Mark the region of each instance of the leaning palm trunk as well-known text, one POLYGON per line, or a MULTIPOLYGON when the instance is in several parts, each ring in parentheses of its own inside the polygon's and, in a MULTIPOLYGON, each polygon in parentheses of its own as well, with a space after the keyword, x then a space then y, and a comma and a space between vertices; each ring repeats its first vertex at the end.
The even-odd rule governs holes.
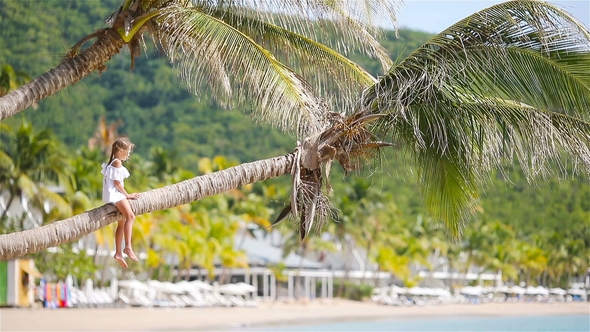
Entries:
MULTIPOLYGON (((290 173, 292 178, 291 202, 281 213, 276 222, 289 215, 299 220, 301 239, 328 220, 332 209, 326 193, 330 192, 329 175, 332 163, 337 160, 346 172, 357 169, 378 156, 381 148, 391 145, 381 139, 403 146, 416 163, 427 211, 436 219, 445 221, 452 235, 460 237, 463 225, 477 209, 478 183, 489 179, 490 172, 514 161, 520 162, 528 179, 549 174, 553 165, 564 171, 572 164, 575 171, 590 174, 590 81, 588 77, 590 54, 590 32, 559 8, 536 0, 509 1, 489 8, 455 24, 395 66, 376 84, 367 89, 354 107, 339 108, 340 113, 333 112, 313 91, 326 91, 330 84, 315 89, 299 74, 276 60, 272 53, 251 41, 285 33, 265 21, 255 22, 242 32, 247 17, 237 20, 216 9, 202 13, 198 7, 184 8, 164 5, 185 3, 176 0, 147 2, 128 0, 122 12, 116 12, 113 28, 128 28, 125 17, 147 13, 134 18, 155 17, 145 27, 155 35, 171 60, 195 87, 204 81, 191 79, 203 70, 206 78, 217 79, 218 90, 241 93, 238 100, 251 99, 261 118, 285 130, 296 132, 301 142, 294 154, 250 164, 149 192, 132 205, 137 214, 169 208, 247 184, 290 173), (247 60, 225 59, 222 66, 201 66, 201 61, 233 56, 239 44, 227 43, 237 38, 249 49, 247 60), (139 3, 164 6, 134 11, 139 3), (177 60, 186 51, 188 61, 177 60), (237 71, 234 81, 226 74, 237 71), (170 29, 172 23, 177 23, 178 29, 170 29), (203 40, 216 43, 204 45, 203 40)), ((0 259, 12 258, 78 238, 120 218, 120 214, 111 205, 102 207, 47 227, 0 237, 0 259)), ((334 79, 332 68, 345 68, 338 82, 344 84, 350 79, 363 85, 372 79, 349 61, 315 43, 301 43, 307 39, 289 33, 290 48, 305 53, 300 60, 314 59, 303 73, 323 73, 321 81, 334 79), (326 61, 314 61, 323 54, 328 54, 326 61)), ((86 51, 89 57, 75 68, 68 68, 71 58, 64 61, 64 73, 46 76, 57 82, 65 75, 62 87, 101 67, 102 62, 120 50, 122 43, 114 34, 111 42, 96 48, 96 56, 86 51)), ((9 109, 38 100, 51 91, 31 83, 32 92, 10 94, 9 109)), ((142 26, 133 26, 139 33, 129 37, 133 57, 142 26)), ((0 97, 0 119, 9 115, 5 99, 0 97)), ((294 5, 307 5, 308 1, 293 1, 294 5)), ((273 45, 280 50, 285 44, 273 45)), ((233 1, 214 2, 222 5, 233 1)))
POLYGON ((110 60, 113 56, 119 53, 124 44, 123 40, 113 30, 105 30, 97 34, 99 37, 98 41, 77 56, 71 56, 65 57, 61 63, 57 66, 16 90, 14 90, 2 97, 2 102, 0 102, 0 120, 7 118, 68 86, 75 84, 95 70, 101 70, 105 67, 103 64, 110 60))
MULTIPOLYGON (((139 215, 169 208, 193 202, 202 198, 224 192, 228 190, 290 173, 294 157, 294 153, 282 156, 244 164, 213 173, 201 176, 175 184, 146 192, 136 201, 131 201, 132 209, 139 215)), ((41 250, 74 240, 97 230, 122 218, 122 216, 113 204, 107 204, 76 216, 41 227, 15 233, 0 235, 0 260, 6 260, 37 252, 41 250)))

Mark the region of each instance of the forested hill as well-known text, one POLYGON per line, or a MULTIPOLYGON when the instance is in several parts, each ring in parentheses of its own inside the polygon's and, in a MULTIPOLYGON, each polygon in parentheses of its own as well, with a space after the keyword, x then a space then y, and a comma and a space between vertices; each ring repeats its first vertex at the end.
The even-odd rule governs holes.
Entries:
MULTIPOLYGON (((75 147, 86 143, 96 129, 99 117, 105 116, 108 122, 122 121, 119 131, 129 136, 138 143, 137 153, 146 153, 151 146, 162 146, 168 149, 175 149, 180 156, 209 157, 222 155, 242 161, 249 161, 288 153, 295 147, 295 139, 264 125, 254 124, 244 113, 248 112, 250 105, 243 105, 235 109, 227 110, 217 107, 205 93, 195 96, 189 94, 165 58, 157 52, 150 40, 145 40, 149 50, 137 59, 134 71, 130 71, 130 58, 126 49, 107 63, 107 69, 100 76, 94 75, 85 79, 81 83, 39 103, 39 109, 22 112, 36 126, 53 128, 59 137, 69 145, 75 147)), ((105 27, 104 20, 119 6, 121 1, 4 1, 0 1, 0 63, 7 63, 17 70, 23 71, 34 77, 58 64, 62 56, 83 36, 105 27)), ((430 36, 422 32, 400 31, 400 39, 395 40, 392 32, 384 43, 395 58, 401 50, 414 50, 430 36)), ((374 75, 383 74, 378 62, 356 56, 354 60, 374 75)), ((197 160, 189 157, 184 162, 189 163, 197 160)))
MULTIPOLYGON (((104 116, 110 124, 120 120, 119 133, 130 136, 137 145, 137 153, 144 155, 152 147, 161 146, 177 154, 182 167, 193 168, 200 158, 220 155, 243 162, 281 155, 292 151, 295 146, 295 139, 267 126, 253 123, 244 113, 248 113, 248 104, 229 110, 220 109, 205 95, 193 96, 189 94, 168 63, 147 40, 148 51, 136 60, 135 70, 130 71, 130 61, 127 50, 115 56, 100 75, 94 74, 76 85, 40 102, 36 108, 31 108, 5 121, 14 126, 24 117, 28 118, 36 128, 50 128, 72 149, 85 145, 96 130, 99 118, 104 116)), ((88 1, 84 0, 34 1, 0 0, 0 64, 9 64, 16 70, 25 72, 32 78, 57 65, 69 48, 84 36, 105 27, 104 20, 121 5, 121 0, 88 1)), ((553 177, 536 188, 529 186, 517 170, 512 173, 512 184, 498 177, 485 190, 486 196, 482 197, 483 218, 505 222, 527 232, 534 232, 539 229, 555 230, 566 229, 578 235, 588 231, 590 220, 590 191, 587 178, 577 178, 559 183, 553 177)), ((397 170, 397 159, 389 162, 388 178, 384 182, 374 176, 374 183, 383 184, 384 191, 394 192, 394 198, 406 215, 412 216, 420 212, 419 195, 414 179, 397 170)), ((417 31, 400 30, 398 40, 391 31, 382 43, 395 59, 414 50, 431 36, 417 31)), ((375 76, 384 73, 377 62, 356 56, 351 57, 375 76)))

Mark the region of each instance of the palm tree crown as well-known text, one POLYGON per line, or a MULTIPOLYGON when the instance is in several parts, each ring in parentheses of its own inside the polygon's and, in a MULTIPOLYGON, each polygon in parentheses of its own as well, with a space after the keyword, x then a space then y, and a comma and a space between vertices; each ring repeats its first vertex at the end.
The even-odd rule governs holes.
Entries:
POLYGON ((391 69, 379 82, 366 91, 357 109, 360 114, 383 114, 372 124, 371 131, 380 137, 389 137, 394 142, 402 144, 415 160, 420 174, 425 203, 432 215, 445 221, 455 236, 460 233, 461 225, 474 209, 477 197, 476 183, 486 179, 492 169, 499 168, 507 162, 518 160, 529 179, 549 174, 556 163, 561 170, 569 162, 577 169, 590 174, 590 75, 590 34, 582 25, 559 8, 540 1, 508 1, 483 10, 451 26, 391 69))

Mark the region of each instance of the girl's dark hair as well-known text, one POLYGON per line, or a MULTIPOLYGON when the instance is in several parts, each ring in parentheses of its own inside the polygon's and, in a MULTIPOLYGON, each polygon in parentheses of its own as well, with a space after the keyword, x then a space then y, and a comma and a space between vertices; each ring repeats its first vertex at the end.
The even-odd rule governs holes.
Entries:
POLYGON ((127 137, 120 137, 115 140, 112 145, 110 158, 108 163, 110 166, 110 164, 115 158, 116 153, 121 150, 125 150, 129 151, 130 154, 135 146, 127 137))

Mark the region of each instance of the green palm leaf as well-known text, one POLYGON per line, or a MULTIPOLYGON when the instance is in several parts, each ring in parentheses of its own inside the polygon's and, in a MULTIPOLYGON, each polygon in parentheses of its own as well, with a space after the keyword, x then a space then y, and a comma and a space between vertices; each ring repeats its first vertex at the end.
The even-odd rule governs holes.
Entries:
POLYGON ((250 4, 241 0, 232 0, 217 2, 193 0, 194 7, 207 14, 225 20, 219 13, 232 13, 239 17, 248 18, 279 26, 325 44, 339 52, 345 54, 356 51, 380 60, 386 70, 390 67, 391 61, 387 52, 377 41, 375 37, 382 36, 384 31, 380 27, 386 26, 395 27, 397 22, 395 17, 400 8, 402 1, 388 0, 309 0, 305 1, 297 0, 293 1, 277 0, 257 1, 250 4))
POLYGON ((45 213, 51 213, 54 218, 50 221, 58 220, 72 215, 72 206, 58 193, 54 192, 51 188, 41 185, 42 186, 37 186, 38 194, 34 198, 35 205, 40 209, 45 209, 45 213))
MULTIPOLYGON (((250 37, 257 43, 269 51, 274 57, 299 74, 314 87, 314 90, 327 99, 336 99, 344 104, 343 108, 348 108, 357 97, 359 90, 377 82, 373 77, 358 65, 327 46, 305 36, 276 25, 247 17, 239 16, 229 13, 217 13, 221 18, 230 25, 235 27, 241 32, 250 37)), ((376 41, 373 36, 367 36, 367 40, 376 41)))
POLYGON ((149 29, 160 43, 170 59, 178 68, 181 77, 195 94, 204 84, 212 93, 213 97, 226 106, 232 102, 251 103, 254 114, 258 119, 273 124, 286 131, 294 132, 302 139, 326 126, 326 104, 317 96, 322 95, 330 102, 337 101, 341 107, 351 105, 361 87, 374 83, 374 78, 361 68, 337 52, 339 50, 345 54, 358 51, 380 59, 386 67, 391 63, 387 54, 374 37, 382 32, 372 25, 393 17, 393 1, 379 1, 345 2, 335 1, 271 1, 256 4, 256 8, 246 6, 240 1, 230 1, 213 4, 208 2, 193 1, 194 5, 180 2, 159 9, 159 15, 149 24, 149 29), (316 40, 337 40, 335 51, 316 40))
POLYGON ((590 70, 590 32, 559 8, 540 1, 524 0, 506 2, 481 11, 457 23, 441 33, 393 68, 379 83, 366 91, 361 104, 363 112, 389 114, 375 121, 374 132, 391 136, 394 141, 403 142, 414 156, 420 172, 426 206, 435 217, 445 220, 454 235, 460 234, 461 227, 477 204, 476 182, 485 180, 491 170, 516 160, 521 164, 530 180, 551 173, 551 166, 558 165, 562 170, 571 159, 575 164, 575 169, 590 173, 590 80, 587 74, 590 70), (569 156, 569 160, 564 159, 564 152, 569 156))
POLYGON ((174 28, 168 29, 164 26, 158 32, 160 36, 167 35, 162 45, 172 62, 178 65, 181 77, 189 84, 189 89, 196 91, 205 80, 216 98, 223 102, 228 102, 233 97, 233 91, 237 92, 237 102, 253 101, 259 117, 285 130, 296 128, 298 123, 303 124, 305 131, 297 133, 304 136, 310 132, 315 132, 321 128, 322 109, 319 107, 320 103, 308 83, 283 64, 276 60, 272 54, 257 44, 250 38, 219 19, 204 14, 197 10, 177 7, 174 11, 165 11, 161 17, 164 22, 174 21, 174 28), (270 110, 282 110, 282 112, 270 112, 270 110), (255 86, 250 85, 254 82, 259 83, 255 86))
POLYGON ((3 151, 0 151, 0 183, 8 187, 9 183, 3 183, 4 181, 8 181, 8 180, 12 175, 14 171, 15 167, 14 162, 10 155, 9 155, 3 151))

